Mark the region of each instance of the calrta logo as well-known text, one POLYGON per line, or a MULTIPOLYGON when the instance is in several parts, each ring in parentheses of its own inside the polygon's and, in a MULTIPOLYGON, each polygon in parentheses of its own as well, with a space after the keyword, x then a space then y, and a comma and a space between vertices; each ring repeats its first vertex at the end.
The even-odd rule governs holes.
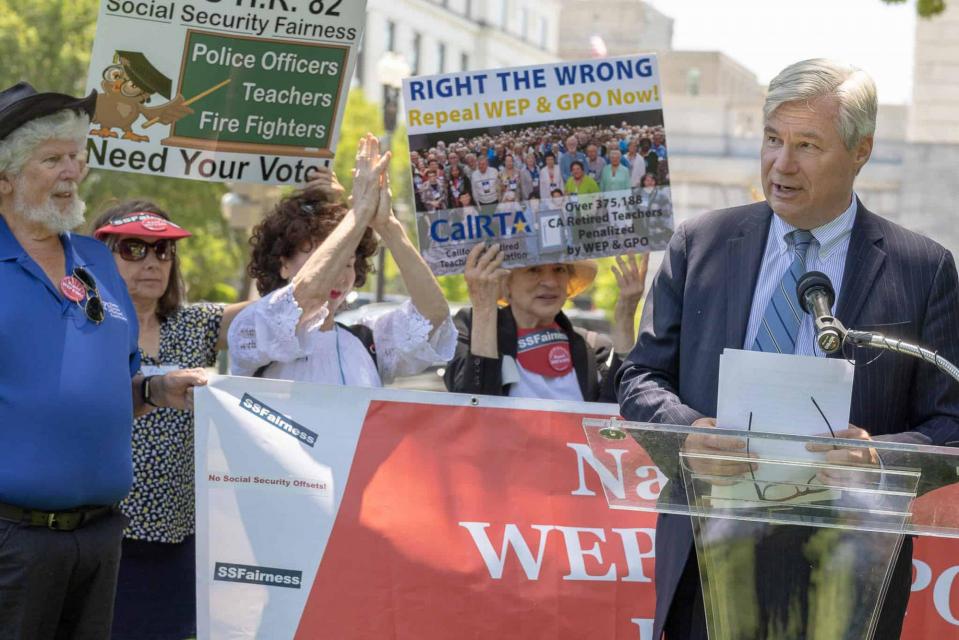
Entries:
MULTIPOLYGON (((473 213, 465 215, 462 222, 445 217, 434 220, 430 226, 430 237, 434 243, 443 243, 452 241, 473 240, 480 240, 530 234, 532 229, 523 210, 486 213, 473 213)), ((447 213, 451 214, 456 210, 451 210, 447 213)))
POLYGON ((214 581, 220 581, 233 582, 300 589, 302 585, 302 571, 269 567, 217 562, 214 568, 214 581))

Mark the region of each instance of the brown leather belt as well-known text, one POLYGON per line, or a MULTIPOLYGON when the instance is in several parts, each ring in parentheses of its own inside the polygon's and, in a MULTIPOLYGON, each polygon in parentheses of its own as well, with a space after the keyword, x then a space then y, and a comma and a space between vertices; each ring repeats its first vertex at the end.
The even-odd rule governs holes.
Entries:
POLYGON ((114 512, 115 506, 84 507, 62 511, 46 511, 26 509, 11 505, 0 503, 0 519, 32 526, 44 527, 58 531, 73 531, 114 512))

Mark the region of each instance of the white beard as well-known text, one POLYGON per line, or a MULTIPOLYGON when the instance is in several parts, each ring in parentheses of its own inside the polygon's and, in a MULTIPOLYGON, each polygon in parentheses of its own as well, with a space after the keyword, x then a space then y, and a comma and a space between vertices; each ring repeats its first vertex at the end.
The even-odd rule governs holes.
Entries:
MULTIPOLYGON (((20 176, 15 180, 14 207, 25 219, 40 224, 50 231, 57 234, 73 230, 84 222, 84 215, 86 208, 85 203, 75 196, 68 208, 63 212, 53 201, 53 196, 48 196, 44 203, 37 207, 29 207, 23 200, 24 189, 20 188, 20 176)), ((55 190, 67 190, 66 188, 62 189, 60 184, 55 190)))

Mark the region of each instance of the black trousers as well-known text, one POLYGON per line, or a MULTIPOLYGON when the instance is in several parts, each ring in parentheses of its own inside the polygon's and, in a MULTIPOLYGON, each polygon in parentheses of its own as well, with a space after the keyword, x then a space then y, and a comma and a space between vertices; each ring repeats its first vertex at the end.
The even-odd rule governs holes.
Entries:
POLYGON ((121 539, 127 518, 118 513, 106 516, 72 532, 58 531, 0 520, 0 640, 102 640, 109 637, 113 616, 114 593, 121 551, 121 539))
POLYGON ((196 636, 195 537, 191 535, 180 543, 163 543, 124 539, 122 547, 122 558, 119 571, 112 636, 112 640, 179 640, 196 636))
MULTIPOLYGON (((665 640, 708 640, 705 611, 697 558, 694 551, 688 560, 671 605, 664 627, 665 640)), ((913 543, 911 536, 903 540, 902 548, 896 562, 884 601, 880 607, 879 619, 873 640, 900 640, 903 623, 911 591, 913 543)), ((770 580, 794 580, 803 578, 793 573, 789 576, 779 575, 770 576, 770 580)), ((768 584, 765 590, 767 594, 774 589, 774 584, 768 584)), ((781 549, 781 552, 788 553, 790 549, 781 549)))

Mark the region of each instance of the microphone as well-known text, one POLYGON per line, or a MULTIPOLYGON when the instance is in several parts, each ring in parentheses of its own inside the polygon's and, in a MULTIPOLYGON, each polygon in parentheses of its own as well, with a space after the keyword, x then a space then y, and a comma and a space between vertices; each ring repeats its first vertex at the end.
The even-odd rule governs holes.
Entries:
POLYGON ((813 316, 815 325, 817 343, 822 351, 829 353, 837 351, 841 347, 846 331, 842 324, 830 313, 835 300, 835 291, 827 275, 818 271, 810 271, 801 276, 797 284, 797 297, 804 311, 813 316))
POLYGON ((839 320, 831 315, 831 309, 835 299, 835 292, 829 279, 823 272, 811 271, 802 275, 797 282, 797 297, 804 311, 814 317, 817 343, 824 352, 832 353, 840 349, 845 339, 855 347, 867 347, 886 350, 915 357, 934 365, 959 383, 959 367, 939 355, 937 351, 931 351, 916 344, 908 343, 900 339, 887 337, 876 332, 846 329, 839 320))

